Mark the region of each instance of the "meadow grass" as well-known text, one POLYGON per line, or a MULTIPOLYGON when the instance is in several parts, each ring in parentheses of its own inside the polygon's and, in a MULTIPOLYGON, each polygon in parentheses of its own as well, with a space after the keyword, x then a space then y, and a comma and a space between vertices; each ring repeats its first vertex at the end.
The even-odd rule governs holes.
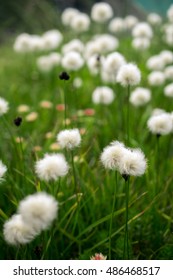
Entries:
MULTIPOLYGON (((127 106, 126 89, 116 83, 109 85, 116 93, 116 98, 111 104, 106 106, 102 104, 97 105, 92 102, 92 92, 96 87, 104 84, 99 75, 92 76, 86 65, 78 71, 68 72, 70 79, 65 81, 59 79, 59 74, 64 70, 62 66, 58 66, 48 73, 43 73, 38 70, 36 64, 36 58, 43 53, 32 53, 22 54, 13 52, 11 41, 1 46, 0 71, 1 96, 9 102, 9 109, 8 113, 0 117, 0 160, 9 168, 0 186, 0 259, 88 259, 98 251, 112 259, 123 259, 125 226, 125 214, 127 210, 126 197, 126 186, 123 177, 115 171, 104 170, 100 160, 100 155, 106 145, 115 140, 126 142, 126 119, 128 113, 129 131, 128 147, 141 148, 148 161, 148 167, 146 173, 141 177, 129 177, 128 223, 128 253, 130 259, 173 259, 173 238, 172 234, 173 224, 172 190, 173 180, 172 166, 173 160, 173 151, 172 134, 160 137, 158 148, 156 136, 151 134, 147 128, 147 121, 153 109, 159 107, 171 113, 172 103, 163 94, 164 86, 152 87, 152 99, 149 104, 137 109, 131 105, 127 106), (5 242, 3 234, 3 224, 16 212, 19 202, 28 195, 40 191, 44 191, 54 196, 59 201, 59 210, 57 218, 49 229, 43 232, 30 243, 25 245, 12 246, 5 242), (36 176, 34 168, 36 160, 42 158, 45 153, 56 153, 59 152, 64 154, 70 166, 68 175, 55 182, 48 182, 40 181, 36 176), (64 111, 59 110, 57 105, 63 104, 66 99, 66 118, 70 120, 66 124, 67 129, 76 128, 80 130, 82 139, 80 147, 76 148, 72 154, 56 145, 56 137, 59 132, 64 129, 64 111), (74 87, 73 81, 76 77, 80 77, 84 84, 79 88, 74 87), (29 107, 28 112, 23 113, 19 112, 17 107, 26 103, 29 107), (36 112, 39 116, 33 121, 27 121, 27 115, 32 112, 36 112), (49 108, 43 108, 39 103, 44 100, 48 100, 53 105, 49 108), (14 121, 15 117, 22 117, 22 122, 19 127, 15 126, 14 121), (93 109, 95 113, 90 115, 85 112, 88 108, 93 109)), ((120 37, 120 44, 117 50, 125 56, 126 60, 136 63, 141 71, 142 78, 140 86, 149 88, 147 78, 149 71, 145 65, 148 58, 164 49, 172 50, 162 40, 157 31, 149 49, 142 52, 135 50, 131 47, 131 37, 126 35, 120 37)), ((70 40, 69 32, 66 41, 70 40)), ((90 38, 88 33, 85 38, 90 38)))

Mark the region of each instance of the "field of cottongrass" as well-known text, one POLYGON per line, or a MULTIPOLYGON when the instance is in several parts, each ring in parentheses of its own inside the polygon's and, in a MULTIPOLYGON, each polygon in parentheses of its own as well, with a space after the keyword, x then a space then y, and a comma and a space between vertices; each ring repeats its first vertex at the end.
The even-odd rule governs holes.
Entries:
POLYGON ((148 15, 145 22, 131 15, 121 18, 114 17, 112 9, 108 4, 102 3, 92 7, 90 16, 72 8, 66 9, 61 16, 59 30, 49 30, 42 34, 19 34, 11 43, 1 47, 1 60, 0 77, 1 81, 0 112, 0 259, 91 259, 130 259, 173 259, 173 146, 172 138, 173 126, 173 5, 169 9, 165 19, 154 13, 148 15))

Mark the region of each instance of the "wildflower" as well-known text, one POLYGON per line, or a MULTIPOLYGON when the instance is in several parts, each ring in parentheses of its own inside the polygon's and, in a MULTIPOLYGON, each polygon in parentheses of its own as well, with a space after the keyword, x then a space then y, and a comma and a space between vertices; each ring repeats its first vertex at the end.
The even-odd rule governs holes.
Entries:
POLYGON ((7 113, 8 109, 9 111, 9 106, 8 102, 4 99, 0 97, 0 116, 1 116, 6 113, 7 113))
POLYGON ((107 258, 107 256, 105 256, 101 253, 95 253, 95 255, 90 257, 90 260, 106 260, 107 258))
POLYGON ((35 165, 35 171, 38 177, 42 180, 49 181, 54 180, 54 181, 61 177, 65 176, 68 172, 69 167, 66 161, 64 156, 61 154, 45 154, 44 158, 37 161, 35 165))
POLYGON ((111 104, 115 97, 115 95, 112 89, 106 86, 101 86, 103 87, 98 87, 94 90, 92 95, 92 99, 95 104, 107 104, 105 105, 111 104))
POLYGON ((97 54, 93 54, 95 55, 90 56, 87 61, 87 65, 89 70, 91 74, 95 75, 98 74, 104 61, 104 57, 97 54))
POLYGON ((171 133, 173 126, 172 120, 170 114, 166 113, 160 113, 159 115, 155 115, 150 117, 147 123, 147 126, 151 133, 156 134, 158 136, 162 135, 166 135, 170 133, 171 133))
POLYGON ((150 39, 146 38, 143 38, 137 37, 133 39, 132 42, 132 47, 137 50, 142 51, 140 50, 145 50, 149 48, 151 43, 150 44, 150 39))
POLYGON ((25 121, 31 122, 35 121, 38 117, 38 113, 36 112, 32 112, 28 114, 25 119, 27 120, 25 121))
POLYGON ((148 69, 153 70, 157 70, 155 71, 159 70, 158 71, 163 69, 164 68, 164 64, 162 59, 161 59, 160 55, 155 55, 153 56, 148 59, 146 64, 148 69))
POLYGON ((147 20, 151 25, 156 26, 160 25, 162 21, 162 20, 161 16, 156 13, 151 13, 147 16, 147 20))
POLYGON ((164 64, 165 65, 173 63, 173 52, 168 50, 164 50, 160 53, 160 57, 164 64))
POLYGON ((103 64, 104 71, 108 72, 110 74, 114 75, 115 78, 116 76, 116 75, 121 66, 125 64, 125 60, 123 55, 122 55, 118 52, 112 52, 114 53, 110 53, 106 58, 103 64))
POLYGON ((69 7, 71 8, 66 8, 62 13, 61 18, 62 22, 65 26, 69 26, 70 25, 73 18, 80 13, 79 10, 69 7))
POLYGON ((91 12, 91 16, 92 20, 96 22, 103 23, 110 19, 113 15, 113 11, 111 6, 108 3, 102 2, 101 3, 97 3, 92 6, 91 12))
POLYGON ((82 86, 83 82, 83 81, 80 77, 76 77, 73 81, 73 86, 76 88, 80 88, 82 86))
POLYGON ((149 102, 151 98, 151 94, 150 90, 145 88, 140 87, 136 88, 132 93, 131 91, 130 99, 130 103, 135 106, 138 107, 138 106, 142 106, 149 102))
POLYGON ((79 52, 73 51, 66 53, 62 58, 61 63, 64 68, 70 70, 78 70, 83 66, 84 62, 83 58, 82 57, 79 52))
POLYGON ((64 54, 69 52, 71 51, 75 51, 81 53, 82 53, 84 49, 84 45, 81 40, 77 39, 74 39, 69 42, 63 45, 62 49, 62 53, 64 54))
POLYGON ((14 123, 16 126, 20 126, 22 122, 22 118, 20 117, 18 117, 14 119, 14 123))
POLYGON ((153 34, 153 32, 151 27, 148 23, 144 22, 139 22, 141 23, 136 24, 132 31, 133 38, 134 37, 139 37, 142 38, 140 37, 144 38, 142 37, 148 38, 152 38, 153 34))
POLYGON ((52 102, 51 102, 47 100, 42 100, 40 103, 40 107, 47 109, 51 109, 53 106, 52 102))
POLYGON ((140 81, 141 79, 141 75, 140 71, 136 65, 132 63, 129 63, 122 66, 121 67, 118 72, 117 77, 117 82, 118 82, 123 86, 133 85, 137 85, 140 81))
POLYGON ((164 95, 168 97, 173 97, 173 83, 172 83, 168 85, 164 88, 164 95))
POLYGON ((58 207, 58 203, 53 196, 50 195, 44 192, 38 192, 38 193, 31 195, 28 196, 21 201, 18 208, 18 212, 22 217, 23 220, 26 224, 34 229, 39 232, 46 229, 50 227, 51 223, 56 219, 57 215, 58 207))
POLYGON ((173 81, 173 66, 171 65, 172 66, 167 66, 164 71, 165 77, 165 78, 173 81))
POLYGON ((10 244, 13 245, 25 244, 31 242, 39 232, 32 227, 31 224, 24 222, 23 217, 19 214, 15 215, 13 215, 10 219, 5 222, 3 229, 3 233, 5 241, 10 244))
POLYGON ((71 22, 71 25, 70 25, 73 30, 79 33, 82 32, 87 31, 89 28, 90 23, 90 19, 87 14, 83 13, 80 13, 78 14, 74 17, 73 18, 71 22))
POLYGON ((108 28, 110 32, 115 33, 119 33, 125 30, 125 23, 123 19, 118 17, 117 17, 113 19, 112 19, 109 24, 108 28))
POLYGON ((154 86, 158 86, 163 84, 165 80, 165 76, 163 72, 159 71, 155 71, 151 72, 148 76, 148 81, 149 85, 154 86))
POLYGON ((24 113, 29 111, 30 110, 29 106, 25 104, 22 104, 17 107, 17 112, 20 113, 24 113))
POLYGON ((42 35, 43 45, 44 50, 49 50, 56 49, 61 43, 63 39, 63 36, 59 30, 50 30, 46 32, 42 35))
POLYGON ((6 172, 7 171, 7 167, 3 164, 1 160, 0 161, 0 181, 2 181, 2 178, 6 172))
POLYGON ((126 29, 131 30, 138 22, 138 21, 137 17, 136 17, 132 15, 127 15, 129 16, 126 16, 124 20, 125 26, 126 29))
POLYGON ((81 138, 80 133, 78 129, 69 129, 64 130, 58 133, 57 138, 58 144, 59 144, 61 148, 66 148, 70 150, 73 150, 74 148, 79 146, 81 142, 81 138))
POLYGON ((139 149, 131 149, 127 148, 125 152, 124 152, 119 164, 119 170, 122 175, 126 180, 126 176, 140 176, 144 174, 147 166, 147 163, 143 152, 139 149))
POLYGON ((167 15, 168 19, 172 24, 173 22, 173 5, 170 5, 169 9, 167 11, 167 15))
POLYGON ((126 150, 124 144, 117 141, 113 141, 109 146, 105 147, 101 155, 100 159, 103 165, 106 169, 117 170, 119 170, 119 167, 121 159, 123 155, 126 150))
POLYGON ((63 104, 57 104, 56 107, 57 110, 60 111, 64 111, 65 109, 65 105, 63 104))

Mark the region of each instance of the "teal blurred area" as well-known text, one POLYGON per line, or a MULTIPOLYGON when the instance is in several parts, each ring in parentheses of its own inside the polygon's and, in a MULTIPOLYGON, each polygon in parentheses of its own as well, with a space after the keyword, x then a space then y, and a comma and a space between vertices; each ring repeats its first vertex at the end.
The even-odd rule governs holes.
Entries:
POLYGON ((171 4, 173 4, 173 0, 133 0, 134 3, 138 5, 142 8, 148 12, 154 12, 159 14, 163 16, 166 16, 166 13, 171 4))

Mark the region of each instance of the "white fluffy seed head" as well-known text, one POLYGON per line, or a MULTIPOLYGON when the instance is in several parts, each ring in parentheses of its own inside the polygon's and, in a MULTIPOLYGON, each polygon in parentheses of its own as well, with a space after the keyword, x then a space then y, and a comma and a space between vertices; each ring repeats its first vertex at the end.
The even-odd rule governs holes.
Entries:
POLYGON ((167 66, 164 71, 165 77, 166 79, 171 80, 173 81, 173 65, 169 65, 171 66, 167 66))
POLYGON ((151 133, 158 135, 166 135, 171 133, 172 132, 173 124, 172 119, 170 115, 171 114, 165 113, 160 113, 159 115, 155 115, 150 117, 147 123, 147 126, 151 133))
POLYGON ((93 91, 92 95, 92 99, 93 103, 98 104, 103 104, 107 105, 112 103, 115 97, 115 94, 111 88, 106 86, 101 86, 103 87, 98 87, 93 91))
POLYGON ((156 13, 151 13, 147 16, 147 20, 151 25, 156 26, 160 25, 162 23, 162 19, 161 16, 156 13))
POLYGON ((1 160, 0 161, 0 183, 1 181, 3 178, 3 177, 5 174, 7 170, 7 167, 3 164, 1 160))
POLYGON ((70 8, 67 8, 62 12, 61 17, 62 23, 66 26, 68 26, 72 23, 71 22, 73 19, 74 18, 80 13, 79 10, 78 10, 74 8, 68 7, 70 8))
POLYGON ((148 81, 149 85, 154 86, 159 86, 163 84, 165 80, 165 76, 163 72, 159 71, 155 71, 151 72, 148 76, 148 81))
POLYGON ((169 84, 164 88, 164 94, 165 96, 173 98, 173 83, 169 84))
POLYGON ((57 215, 58 207, 58 203, 53 196, 50 195, 44 192, 38 192, 38 193, 31 195, 28 196, 20 202, 18 209, 18 213, 22 216, 23 221, 29 226, 33 228, 36 232, 39 232, 48 228, 49 228, 53 221, 54 220, 56 219, 57 215))
POLYGON ((126 29, 131 30, 135 25, 136 27, 136 25, 138 22, 139 21, 137 17, 136 19, 136 17, 132 15, 127 15, 129 16, 126 16, 124 20, 126 29))
POLYGON ((67 53, 71 51, 75 51, 81 53, 82 53, 84 49, 84 45, 81 40, 77 39, 74 39, 68 42, 69 43, 64 44, 62 48, 62 52, 63 54, 67 53))
POLYGON ((172 24, 173 22, 173 4, 172 4, 167 11, 167 15, 168 19, 172 24))
POLYGON ((125 64, 125 59, 123 55, 118 52, 115 52, 108 54, 103 64, 103 67, 104 71, 108 72, 110 74, 114 75, 114 77, 115 77, 117 73, 121 66, 125 64))
POLYGON ((161 60, 162 60, 164 65, 172 64, 173 62, 173 52, 169 50, 163 50, 162 52, 161 50, 160 56, 161 60))
POLYGON ((103 165, 106 169, 115 170, 119 170, 119 167, 121 159, 126 150, 123 143, 117 142, 119 141, 113 141, 109 146, 105 147, 101 155, 100 159, 103 165))
POLYGON ((137 37, 133 39, 132 42, 132 47, 137 50, 142 51, 140 50, 145 50, 149 48, 151 43, 150 41, 152 40, 149 39, 144 37, 144 38, 137 37))
POLYGON ((55 29, 56 30, 50 30, 46 32, 42 35, 43 45, 43 49, 46 50, 52 50, 58 47, 61 43, 63 39, 63 36, 60 31, 55 29))
POLYGON ((100 2, 102 3, 97 3, 92 6, 91 12, 91 16, 92 20, 96 22, 103 23, 110 19, 113 15, 113 11, 111 6, 109 4, 105 2, 100 2))
POLYGON ((25 244, 31 242, 35 237, 38 233, 31 225, 25 222, 20 214, 19 214, 12 216, 10 219, 5 222, 3 229, 3 233, 5 241, 10 244, 13 245, 25 244))
POLYGON ((81 142, 81 137, 80 133, 78 129, 68 129, 64 130, 58 133, 57 138, 58 144, 59 144, 61 148, 65 148, 71 150, 79 146, 81 142))
POLYGON ((135 37, 139 37, 152 38, 153 34, 153 32, 151 27, 148 23, 144 22, 139 22, 141 23, 136 24, 132 31, 132 36, 135 37))
POLYGON ((8 103, 5 99, 0 97, 0 116, 8 112, 9 108, 9 104, 8 103))
POLYGON ((138 106, 142 106, 149 102, 151 98, 151 91, 148 89, 140 87, 137 88, 133 91, 131 92, 130 99, 130 103, 135 106, 138 107, 138 106))
POLYGON ((110 32, 115 33, 119 33, 124 31, 125 30, 125 26, 124 19, 116 17, 117 18, 112 19, 109 24, 108 28, 110 32))
POLYGON ((60 177, 61 177, 65 176, 68 172, 69 168, 68 164, 65 159, 64 155, 60 154, 56 153, 58 154, 45 154, 44 158, 37 161, 35 165, 35 171, 40 180, 49 181, 55 181, 60 177))
POLYGON ((144 153, 139 149, 126 149, 126 151, 121 159, 119 167, 119 170, 122 175, 135 176, 142 176, 145 172, 147 165, 147 161, 146 161, 144 153))
POLYGON ((90 23, 90 19, 87 14, 81 13, 78 14, 74 17, 73 18, 71 22, 71 25, 70 25, 73 30, 79 33, 82 32, 87 31, 89 29, 90 23))
POLYGON ((68 70, 72 70, 74 71, 78 70, 83 66, 84 62, 84 61, 82 57, 79 52, 73 51, 71 51, 67 53, 62 57, 61 63, 64 68, 68 70))
POLYGON ((146 65, 148 69, 153 70, 157 70, 155 71, 159 70, 158 71, 163 69, 164 67, 164 63, 160 56, 161 55, 155 55, 151 57, 147 60, 146 65))
POLYGON ((132 63, 129 63, 122 66, 121 67, 118 72, 117 77, 117 82, 119 82, 122 86, 135 85, 139 84, 139 83, 141 79, 141 75, 140 71, 136 65, 132 63))

